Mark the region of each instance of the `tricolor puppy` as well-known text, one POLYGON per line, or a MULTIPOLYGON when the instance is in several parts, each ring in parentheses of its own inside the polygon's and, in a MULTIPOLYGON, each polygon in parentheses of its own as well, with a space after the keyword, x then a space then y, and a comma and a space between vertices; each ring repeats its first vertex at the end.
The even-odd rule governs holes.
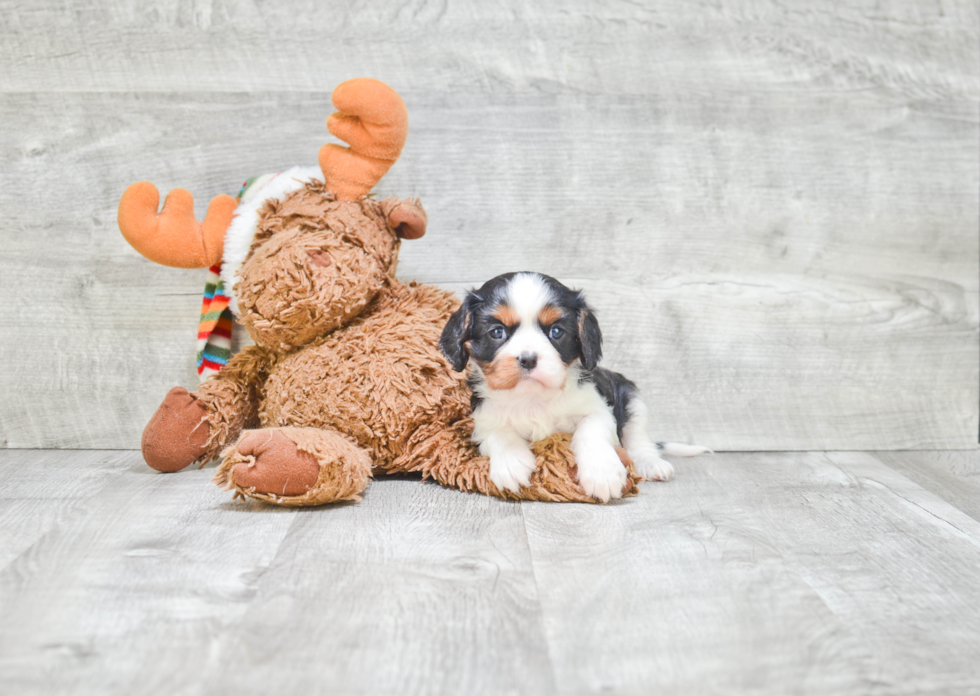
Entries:
POLYGON ((602 336, 595 316, 580 292, 571 290, 550 276, 526 272, 500 275, 466 295, 461 307, 450 319, 440 337, 440 347, 457 372, 469 367, 469 382, 473 392, 474 437, 483 455, 490 458, 490 478, 498 488, 517 492, 521 485, 527 485, 536 463, 529 444, 557 432, 573 433, 572 446, 578 469, 579 483, 587 494, 602 501, 621 497, 628 475, 614 448, 621 442, 644 479, 666 480, 674 473, 671 464, 660 457, 660 452, 688 455, 704 452, 705 448, 654 444, 647 434, 648 411, 633 383, 620 374, 597 366, 602 356, 602 336))

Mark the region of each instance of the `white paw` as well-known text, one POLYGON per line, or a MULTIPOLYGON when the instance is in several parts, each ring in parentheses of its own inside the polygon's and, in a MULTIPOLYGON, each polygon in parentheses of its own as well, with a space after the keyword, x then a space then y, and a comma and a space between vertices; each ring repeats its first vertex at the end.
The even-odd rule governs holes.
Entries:
POLYGON ((501 490, 506 490, 518 493, 521 486, 529 486, 530 478, 536 466, 536 457, 528 448, 520 449, 515 448, 490 456, 490 480, 501 490))
POLYGON ((620 498, 627 481, 627 471, 612 445, 605 442, 586 443, 579 447, 575 451, 579 483, 586 494, 603 502, 620 498))
POLYGON ((638 474, 645 480, 665 481, 670 479, 674 473, 674 469, 671 463, 661 458, 655 449, 651 448, 630 453, 638 474))

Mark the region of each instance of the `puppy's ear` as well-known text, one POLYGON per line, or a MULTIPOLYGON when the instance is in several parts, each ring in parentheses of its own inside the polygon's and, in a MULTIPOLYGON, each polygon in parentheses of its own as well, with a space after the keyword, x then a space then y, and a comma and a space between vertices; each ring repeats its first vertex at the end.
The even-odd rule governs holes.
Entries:
POLYGON ((455 371, 460 372, 464 370, 470 357, 465 343, 470 340, 473 320, 473 310, 479 299, 471 291, 464 300, 461 307, 451 317, 443 330, 439 340, 439 347, 450 363, 455 371))
POLYGON ((584 367, 588 370, 592 370, 596 368, 602 356, 602 334, 592 309, 586 306, 578 312, 578 328, 581 351, 581 360, 584 367))

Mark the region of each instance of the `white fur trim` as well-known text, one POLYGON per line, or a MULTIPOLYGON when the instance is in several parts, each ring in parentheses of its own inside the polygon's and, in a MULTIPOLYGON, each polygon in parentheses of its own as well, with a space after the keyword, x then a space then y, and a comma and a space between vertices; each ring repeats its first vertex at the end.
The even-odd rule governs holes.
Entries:
POLYGON ((267 201, 282 198, 315 180, 323 181, 323 176, 319 167, 295 167, 283 173, 263 176, 253 184, 243 197, 226 232, 224 243, 221 276, 230 299, 229 305, 235 315, 239 315, 235 286, 240 279, 239 272, 247 257, 256 233, 260 210, 267 201))

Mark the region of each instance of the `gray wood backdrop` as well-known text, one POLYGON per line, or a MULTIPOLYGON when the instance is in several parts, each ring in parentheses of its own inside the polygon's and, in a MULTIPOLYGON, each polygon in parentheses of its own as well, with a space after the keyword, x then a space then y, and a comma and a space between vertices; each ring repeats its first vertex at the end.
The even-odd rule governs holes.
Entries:
POLYGON ((177 0, 135 1, 0 1, 0 292, 0 445, 7 447, 137 448, 142 427, 170 385, 196 383, 192 362, 203 272, 157 268, 128 248, 115 227, 115 204, 127 183, 148 178, 164 191, 183 185, 196 194, 201 215, 211 195, 235 192, 245 176, 315 162, 334 85, 361 74, 383 79, 404 95, 412 129, 401 160, 377 189, 380 194, 421 195, 431 219, 427 237, 404 245, 400 274, 459 290, 509 270, 536 269, 585 289, 598 310, 607 340, 607 365, 633 376, 647 394, 659 438, 694 441, 722 450, 975 448, 978 434, 978 230, 980 178, 980 5, 975 2, 758 0, 634 2, 277 2, 177 0))

